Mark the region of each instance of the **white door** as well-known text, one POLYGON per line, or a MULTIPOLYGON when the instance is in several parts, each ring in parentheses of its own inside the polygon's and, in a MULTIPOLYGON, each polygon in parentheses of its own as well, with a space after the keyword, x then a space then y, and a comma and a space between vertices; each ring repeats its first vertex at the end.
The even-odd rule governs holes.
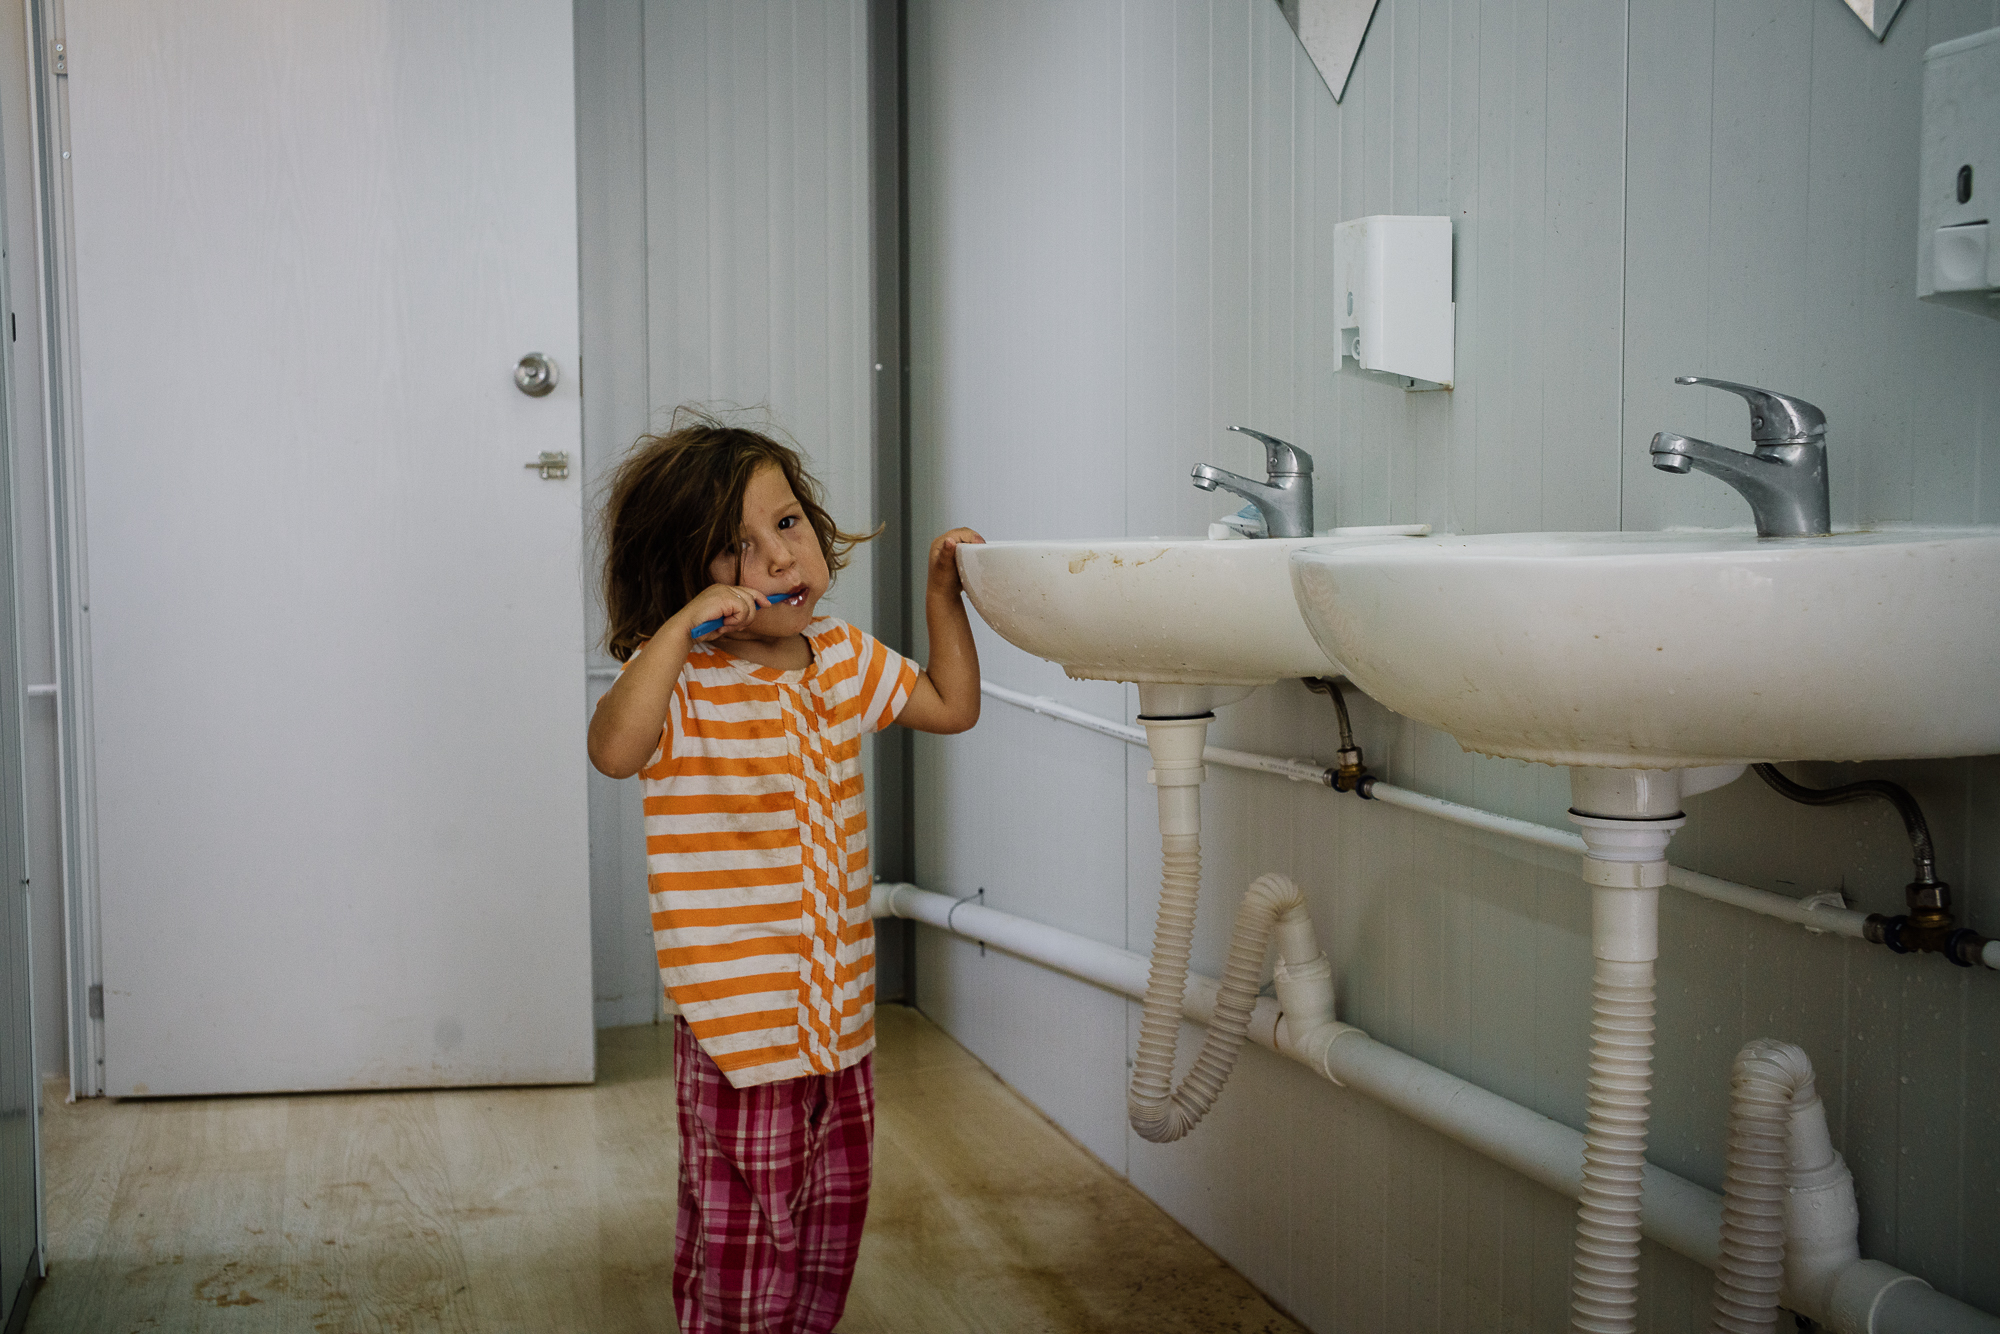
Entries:
POLYGON ((576 211, 571 9, 565 0, 66 0, 68 86, 104 990, 105 1090, 112 1095, 577 1081, 593 1076, 582 699, 576 211), (557 361, 560 387, 538 399, 515 388, 515 362, 532 351, 557 361), (546 450, 572 456, 567 481, 523 466, 546 450))

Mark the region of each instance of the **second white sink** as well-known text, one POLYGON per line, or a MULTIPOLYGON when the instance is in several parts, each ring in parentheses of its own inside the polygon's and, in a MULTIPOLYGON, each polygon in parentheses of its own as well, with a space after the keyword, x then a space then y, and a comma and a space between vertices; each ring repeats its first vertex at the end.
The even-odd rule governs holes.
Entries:
POLYGON ((1321 643, 1362 689, 1393 710, 1450 733, 1470 750, 1555 764, 1655 768, 1798 759, 1860 760, 2000 754, 2000 528, 1888 528, 1816 538, 1761 540, 1748 533, 1707 532, 1483 535, 1301 549, 1291 558, 1300 607, 1321 643))

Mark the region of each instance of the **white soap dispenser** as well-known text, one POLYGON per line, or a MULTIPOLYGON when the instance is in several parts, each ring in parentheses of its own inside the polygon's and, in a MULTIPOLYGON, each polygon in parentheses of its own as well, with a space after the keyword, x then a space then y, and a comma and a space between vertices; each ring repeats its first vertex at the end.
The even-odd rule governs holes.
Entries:
POLYGON ((1412 390, 1450 389, 1454 373, 1455 307, 1452 298, 1452 219, 1447 216, 1374 215, 1338 224, 1335 229, 1334 268, 1341 367, 1412 390))
POLYGON ((1925 56, 1921 131, 1917 293, 1921 298, 2000 319, 2000 208, 2000 95, 2000 27, 1931 47, 1925 56))

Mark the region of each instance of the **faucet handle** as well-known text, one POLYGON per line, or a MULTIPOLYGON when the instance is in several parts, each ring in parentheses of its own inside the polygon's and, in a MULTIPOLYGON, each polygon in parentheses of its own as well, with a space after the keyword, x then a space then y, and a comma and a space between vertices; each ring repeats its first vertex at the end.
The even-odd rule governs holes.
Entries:
POLYGON ((1269 477, 1292 475, 1310 475, 1314 469, 1310 454, 1276 437, 1242 426, 1228 426, 1227 430, 1243 433, 1263 443, 1266 450, 1266 472, 1269 477))
POLYGON ((1716 388, 1739 395, 1748 402, 1752 418, 1752 440, 1755 445, 1780 444, 1802 444, 1823 441, 1827 421, 1822 410, 1809 402, 1784 394, 1734 382, 1697 376, 1676 376, 1675 383, 1682 385, 1698 385, 1716 388))

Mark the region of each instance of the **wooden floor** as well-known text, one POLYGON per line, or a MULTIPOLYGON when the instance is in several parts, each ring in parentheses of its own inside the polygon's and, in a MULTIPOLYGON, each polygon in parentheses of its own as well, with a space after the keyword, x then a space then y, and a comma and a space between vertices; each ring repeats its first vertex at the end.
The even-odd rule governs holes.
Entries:
MULTIPOLYGON (((670 1293, 676 1164, 670 1028, 644 1027, 602 1031, 594 1087, 64 1103, 55 1089, 43 1112, 51 1271, 30 1312, 29 1334, 194 1331, 570 1331, 597 1334, 674 1330, 670 1293)), ((871 1213, 843 1332, 968 1331, 1297 1331, 1238 1275, 1056 1129, 917 1012, 896 1005, 879 1010, 877 1166, 871 1213)))

